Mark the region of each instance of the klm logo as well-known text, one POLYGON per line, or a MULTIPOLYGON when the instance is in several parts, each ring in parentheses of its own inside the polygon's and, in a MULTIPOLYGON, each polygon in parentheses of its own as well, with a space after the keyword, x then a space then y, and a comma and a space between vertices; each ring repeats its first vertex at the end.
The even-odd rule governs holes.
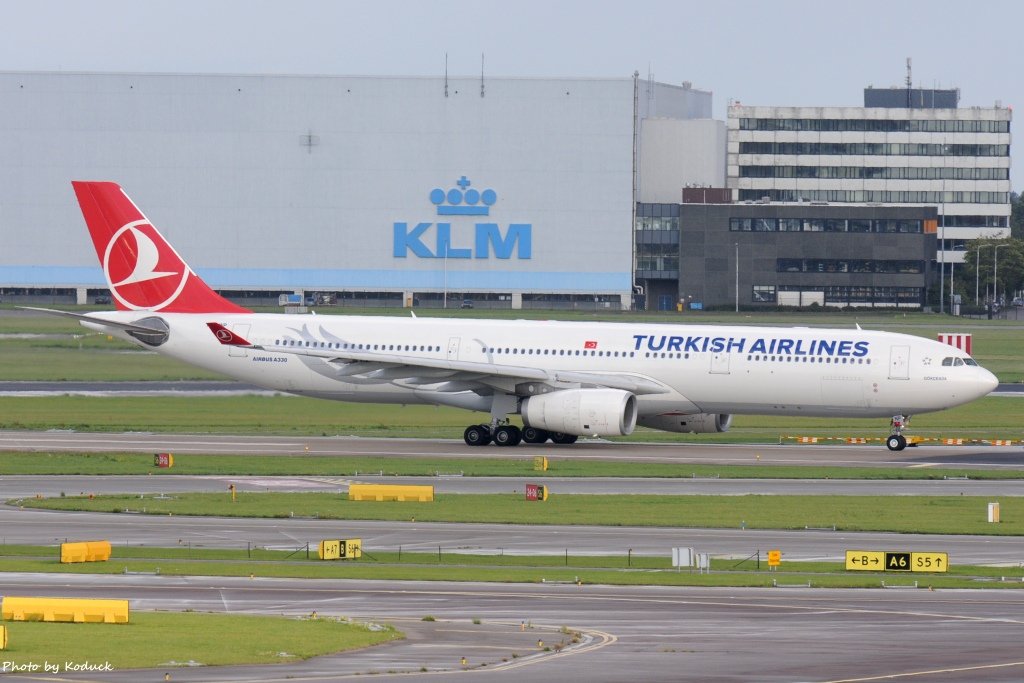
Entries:
MULTIPOLYGON (((493 257, 501 259, 530 259, 532 255, 532 224, 510 223, 504 232, 499 224, 491 222, 476 222, 472 227, 447 221, 417 223, 413 228, 406 222, 394 222, 393 257, 406 258, 410 253, 417 258, 486 259, 493 257)), ((439 188, 433 189, 429 196, 438 216, 466 216, 489 217, 491 208, 497 200, 497 193, 492 189, 478 191, 466 177, 462 176, 457 182, 458 187, 445 191, 439 188)))

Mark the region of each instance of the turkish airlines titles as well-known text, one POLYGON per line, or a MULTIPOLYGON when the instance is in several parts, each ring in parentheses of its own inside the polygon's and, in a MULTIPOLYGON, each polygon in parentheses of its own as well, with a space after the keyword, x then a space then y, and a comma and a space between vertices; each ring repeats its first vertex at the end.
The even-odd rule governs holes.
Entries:
POLYGON ((798 356, 864 357, 869 354, 870 343, 866 341, 823 339, 761 338, 749 339, 745 337, 675 336, 663 335, 632 335, 635 343, 634 350, 701 353, 702 352, 714 352, 790 355, 798 356))

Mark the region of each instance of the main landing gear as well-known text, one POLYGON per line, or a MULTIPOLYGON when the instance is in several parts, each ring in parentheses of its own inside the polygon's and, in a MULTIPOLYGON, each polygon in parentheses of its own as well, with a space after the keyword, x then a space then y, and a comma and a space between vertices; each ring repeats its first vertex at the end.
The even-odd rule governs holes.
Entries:
POLYGON ((573 444, 579 438, 575 435, 552 432, 527 426, 521 429, 509 422, 508 415, 518 412, 518 398, 513 394, 496 393, 493 397, 491 405, 491 419, 490 424, 471 425, 464 430, 464 442, 470 446, 482 446, 492 443, 498 446, 516 446, 524 441, 530 444, 542 444, 549 440, 556 444, 573 444))
POLYGON ((500 446, 516 446, 523 442, 530 444, 542 444, 549 440, 556 444, 571 444, 576 442, 578 437, 574 435, 548 431, 529 427, 520 428, 511 424, 493 425, 479 424, 468 426, 464 432, 464 439, 466 444, 472 446, 484 446, 490 443, 500 446))
POLYGON ((909 417, 901 415, 894 415, 891 420, 891 430, 893 433, 887 438, 886 443, 887 448, 891 451, 901 451, 907 447, 907 440, 902 433, 909 421, 909 417))

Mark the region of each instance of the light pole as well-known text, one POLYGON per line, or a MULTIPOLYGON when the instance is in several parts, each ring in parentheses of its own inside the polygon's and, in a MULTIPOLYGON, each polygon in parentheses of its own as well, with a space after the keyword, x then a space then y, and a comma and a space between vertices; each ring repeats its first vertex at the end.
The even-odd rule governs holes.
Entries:
POLYGON ((739 246, 737 241, 735 244, 735 312, 739 313, 739 246))
POLYGON ((980 268, 980 249, 985 245, 978 245, 976 249, 976 276, 975 299, 975 305, 978 306, 979 304, 979 292, 980 276, 979 272, 980 268))
POLYGON ((950 315, 954 315, 954 276, 955 262, 951 262, 950 282, 949 287, 950 315))
MULTIPOLYGON (((996 246, 991 244, 982 244, 977 246, 976 251, 976 276, 975 299, 975 306, 979 305, 980 301, 979 295, 980 283, 980 250, 989 246, 996 246)), ((986 296, 988 291, 986 287, 986 296)))
POLYGON ((997 303, 998 297, 998 249, 1004 247, 1009 246, 1009 244, 1000 244, 998 245, 994 245, 994 263, 993 286, 993 303, 997 303))
POLYGON ((945 312, 944 300, 945 282, 944 265, 945 267, 944 255, 945 251, 944 236, 944 216, 940 216, 941 227, 939 244, 940 286, 940 314, 945 312))

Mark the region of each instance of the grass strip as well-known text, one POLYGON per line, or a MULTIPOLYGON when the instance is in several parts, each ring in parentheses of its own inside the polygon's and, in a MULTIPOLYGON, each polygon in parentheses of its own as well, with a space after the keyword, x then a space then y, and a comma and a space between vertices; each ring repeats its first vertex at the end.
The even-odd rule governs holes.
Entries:
MULTIPOLYGON (((968 469, 877 466, 845 467, 778 465, 771 463, 771 451, 766 451, 755 464, 741 465, 646 463, 639 467, 633 462, 577 460, 570 454, 560 457, 549 455, 549 469, 545 472, 533 470, 533 449, 526 456, 501 458, 464 458, 243 455, 195 454, 175 455, 174 468, 157 468, 150 454, 121 453, 0 452, 0 475, 95 475, 214 476, 288 476, 366 478, 374 476, 426 476, 459 475, 469 477, 525 477, 538 481, 552 477, 637 478, 808 479, 902 480, 939 480, 964 477, 974 480, 1014 480, 1024 478, 1024 469, 968 469)), ((1017 456, 1007 451, 1008 458, 1017 456)))
MULTIPOLYGON (((341 403, 316 399, 278 395, 274 396, 188 397, 88 397, 82 396, 0 397, 0 429, 70 429, 86 432, 121 432, 267 434, 294 436, 327 436, 340 435, 461 439, 463 428, 474 419, 473 414, 459 409, 430 406, 391 406, 341 403)), ((777 443, 780 435, 851 436, 885 437, 889 430, 885 420, 865 418, 814 418, 736 415, 731 431, 720 434, 675 434, 640 428, 631 437, 617 437, 616 441, 654 441, 670 443, 777 443)), ((1018 399, 990 396, 953 409, 913 417, 909 434, 933 438, 1024 439, 1018 399)))
POLYGON ((7 673, 19 671, 54 674, 71 673, 85 664, 96 667, 110 666, 108 670, 205 665, 271 664, 293 662, 325 654, 366 647, 402 638, 402 634, 389 626, 360 624, 328 618, 308 619, 186 612, 182 613, 132 611, 128 625, 27 622, 6 622, 10 644, 2 654, 7 673))
POLYGON ((55 559, 56 548, 33 546, 0 546, 0 572, 38 572, 88 574, 146 573, 180 576, 246 576, 279 578, 454 581, 522 583, 569 583, 627 585, 773 586, 773 582, 851 588, 913 583, 950 588, 999 587, 1024 588, 1024 569, 954 565, 944 574, 913 573, 900 575, 881 572, 845 572, 842 564, 834 562, 783 562, 777 571, 769 572, 765 561, 712 558, 710 575, 672 568, 669 556, 638 556, 626 552, 611 556, 468 554, 447 550, 442 553, 374 552, 357 561, 307 561, 304 554, 261 550, 262 560, 247 559, 248 550, 116 547, 111 561, 98 563, 61 564, 55 559), (186 553, 194 559, 184 559, 186 553))
POLYGON ((433 502, 356 502, 336 493, 267 493, 241 492, 233 503, 228 494, 189 493, 175 494, 172 499, 123 495, 80 496, 9 501, 26 507, 101 512, 266 518, 299 518, 544 525, 644 526, 698 528, 796 529, 833 528, 838 531, 865 531, 928 534, 969 534, 1011 536, 1024 534, 1024 497, 1001 498, 1001 523, 986 522, 988 497, 956 496, 782 496, 760 495, 728 496, 684 495, 553 495, 547 502, 531 502, 516 494, 438 494, 433 502))

